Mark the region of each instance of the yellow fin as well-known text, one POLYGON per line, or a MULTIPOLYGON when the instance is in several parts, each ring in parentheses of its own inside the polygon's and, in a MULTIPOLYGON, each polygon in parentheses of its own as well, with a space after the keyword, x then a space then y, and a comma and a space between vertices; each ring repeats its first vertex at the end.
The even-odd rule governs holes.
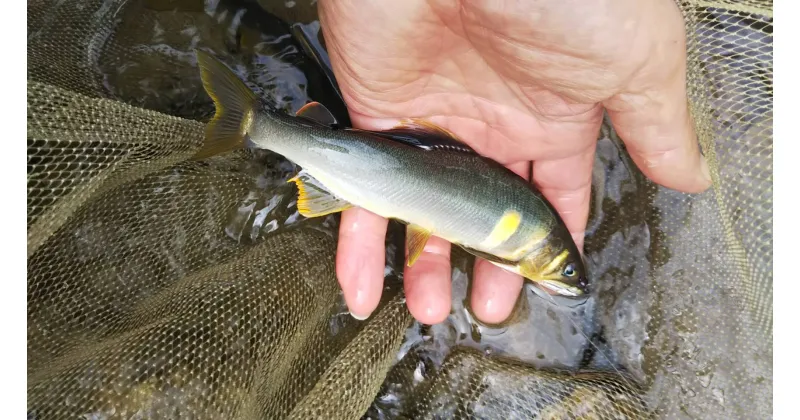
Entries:
POLYGON ((215 104, 216 112, 212 120, 207 124, 205 132, 205 143, 195 155, 193 159, 201 159, 230 151, 244 146, 245 136, 252 126, 257 99, 255 95, 224 63, 202 51, 196 50, 197 60, 204 88, 215 104))
POLYGON ((336 197, 314 178, 304 171, 301 171, 298 175, 290 179, 288 182, 294 182, 298 189, 298 200, 297 204, 298 210, 304 217, 310 218, 319 217, 345 210, 352 207, 352 204, 336 197))
POLYGON ((425 229, 417 225, 409 224, 406 230, 406 244, 408 251, 408 260, 407 264, 409 267, 413 265, 422 252, 426 244, 432 233, 432 232, 425 229))
POLYGON ((317 102, 310 102, 303 106, 301 109, 297 111, 296 116, 326 126, 332 127, 338 125, 338 122, 329 110, 323 105, 317 102))
POLYGON ((483 247, 488 248, 492 248, 500 245, 510 238, 517 230, 520 226, 522 217, 520 213, 514 210, 507 210, 496 224, 489 236, 484 240, 483 247))

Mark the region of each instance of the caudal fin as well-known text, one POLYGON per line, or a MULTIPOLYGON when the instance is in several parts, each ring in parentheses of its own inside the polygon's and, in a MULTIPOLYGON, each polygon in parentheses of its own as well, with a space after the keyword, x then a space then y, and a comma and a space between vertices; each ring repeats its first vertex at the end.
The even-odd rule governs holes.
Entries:
POLYGON ((202 51, 197 50, 196 54, 204 88, 215 104, 216 112, 212 120, 207 124, 205 132, 205 142, 202 148, 195 154, 194 159, 201 159, 233 150, 243 147, 245 138, 253 123, 257 103, 257 96, 225 65, 221 61, 202 51))

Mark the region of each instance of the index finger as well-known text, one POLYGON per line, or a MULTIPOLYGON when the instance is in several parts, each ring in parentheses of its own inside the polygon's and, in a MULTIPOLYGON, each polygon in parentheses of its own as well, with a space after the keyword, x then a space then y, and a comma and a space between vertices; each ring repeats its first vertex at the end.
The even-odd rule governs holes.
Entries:
POLYGON ((357 319, 366 319, 376 308, 379 302, 382 291, 385 263, 385 238, 389 220, 361 208, 352 208, 342 212, 336 259, 336 273, 351 315, 357 319))
POLYGON ((592 168, 596 146, 596 142, 591 142, 586 149, 575 155, 560 159, 535 161, 533 165, 533 181, 548 200, 558 212, 569 230, 579 250, 583 252, 584 236, 588 218, 590 200, 592 168))

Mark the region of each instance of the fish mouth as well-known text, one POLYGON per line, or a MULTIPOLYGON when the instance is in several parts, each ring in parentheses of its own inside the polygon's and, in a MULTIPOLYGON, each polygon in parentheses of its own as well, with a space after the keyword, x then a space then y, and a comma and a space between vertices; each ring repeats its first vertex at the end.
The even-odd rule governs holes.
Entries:
POLYGON ((589 295, 589 291, 585 279, 580 278, 577 285, 573 285, 554 280, 542 279, 537 282, 539 284, 551 294, 568 297, 575 298, 585 297, 589 295))
POLYGON ((571 308, 576 308, 582 306, 589 301, 590 296, 589 294, 567 295, 556 292, 551 288, 540 282, 530 284, 530 289, 538 296, 546 301, 551 302, 556 305, 571 308))
POLYGON ((551 278, 527 278, 532 284, 538 295, 546 299, 559 298, 559 300, 569 301, 579 304, 586 301, 591 296, 591 291, 585 277, 581 275, 576 282, 567 283, 551 278))
POLYGON ((569 286, 559 282, 548 280, 543 280, 539 282, 542 286, 555 294, 562 295, 560 296, 576 297, 580 296, 584 294, 581 290, 573 286, 569 286))

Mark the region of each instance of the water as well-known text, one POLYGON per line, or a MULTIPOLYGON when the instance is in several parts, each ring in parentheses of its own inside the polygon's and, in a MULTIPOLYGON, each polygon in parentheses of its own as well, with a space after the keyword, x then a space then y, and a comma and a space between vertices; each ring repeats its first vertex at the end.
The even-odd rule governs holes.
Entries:
MULTIPOLYGON (((303 53, 303 43, 292 36, 292 27, 253 2, 241 0, 209 1, 204 3, 188 0, 179 0, 166 3, 154 1, 129 2, 124 9, 125 16, 136 15, 136 19, 122 19, 114 37, 104 45, 96 64, 110 96, 128 103, 177 116, 205 121, 214 113, 213 103, 202 88, 195 63, 194 49, 199 48, 208 51, 231 67, 259 96, 272 102, 279 108, 292 113, 310 101, 320 101, 344 124, 350 123, 346 109, 325 71, 310 57, 303 53)), ((318 25, 307 24, 298 28, 311 37, 319 31, 318 25)))

